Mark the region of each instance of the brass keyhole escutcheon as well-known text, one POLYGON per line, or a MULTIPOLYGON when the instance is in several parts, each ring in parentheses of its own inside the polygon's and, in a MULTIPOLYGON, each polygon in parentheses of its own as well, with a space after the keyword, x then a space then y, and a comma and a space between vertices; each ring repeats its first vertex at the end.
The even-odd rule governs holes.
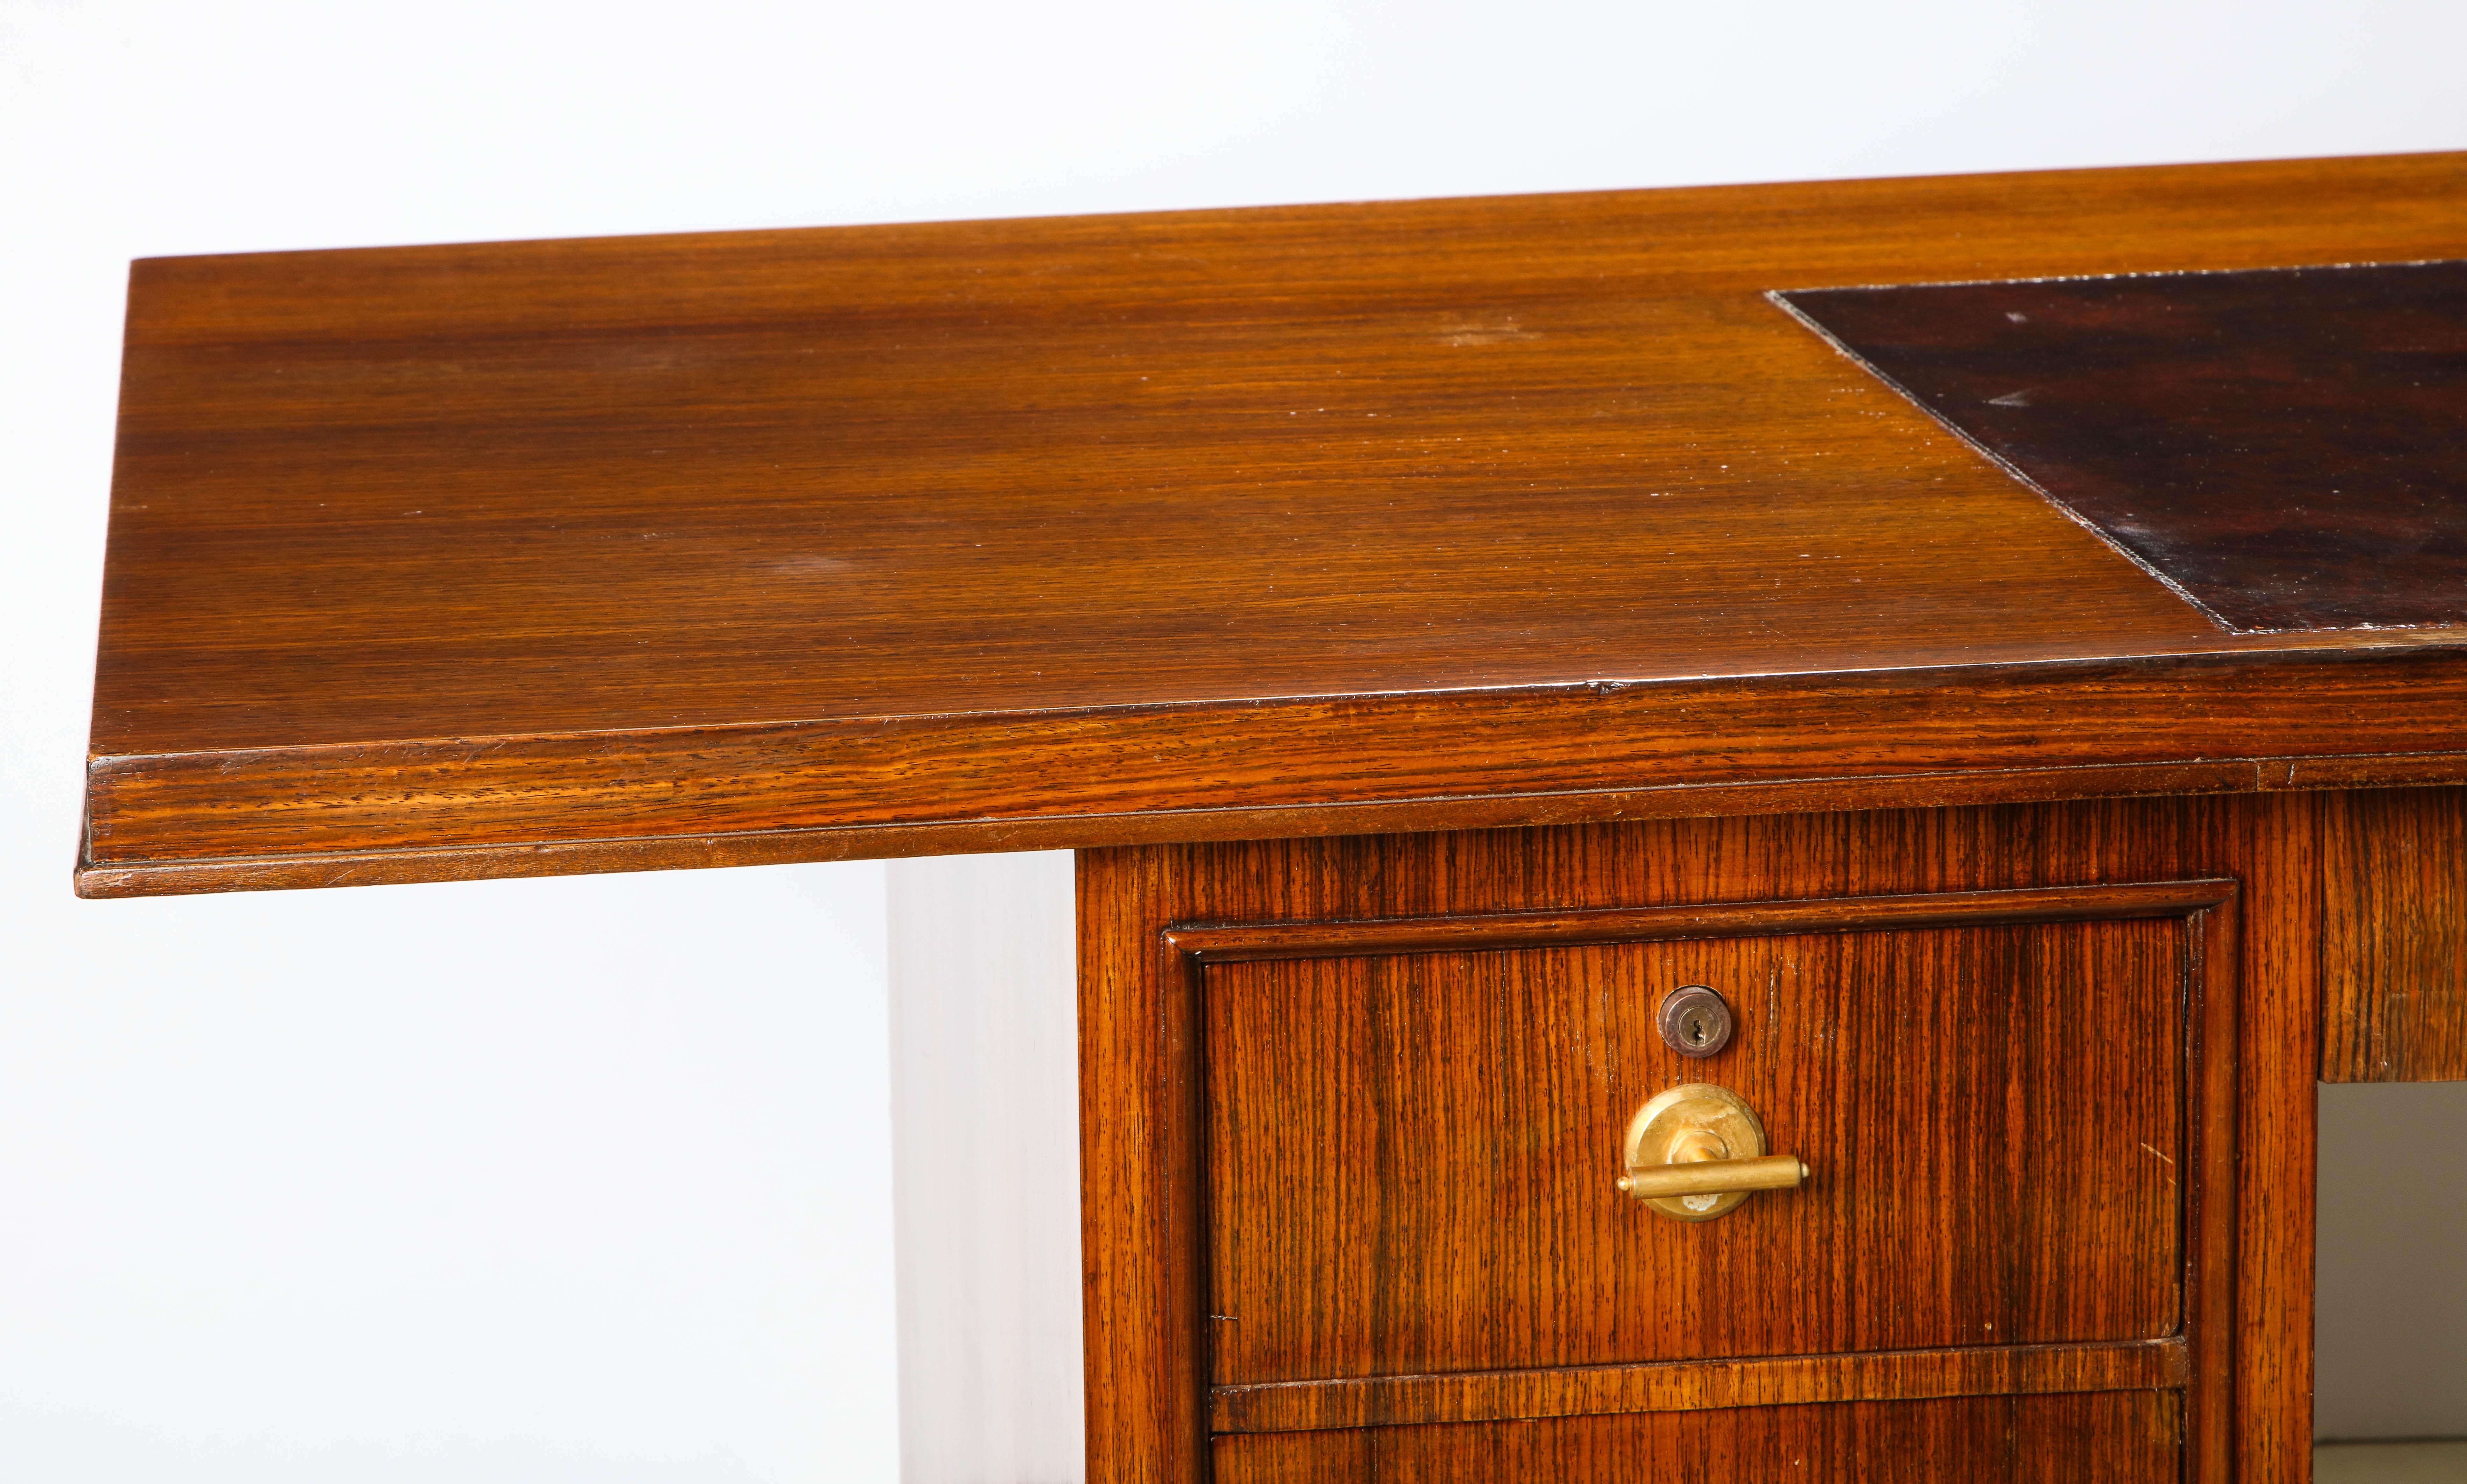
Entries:
POLYGON ((1709 1221, 1730 1213, 1757 1190, 1797 1188, 1808 1176, 1806 1166, 1794 1156, 1767 1156, 1764 1127, 1749 1105, 1730 1090, 1710 1084, 1683 1084, 1654 1096, 1630 1121, 1623 1143, 1624 1171, 1618 1187, 1663 1215, 1686 1222, 1709 1221))

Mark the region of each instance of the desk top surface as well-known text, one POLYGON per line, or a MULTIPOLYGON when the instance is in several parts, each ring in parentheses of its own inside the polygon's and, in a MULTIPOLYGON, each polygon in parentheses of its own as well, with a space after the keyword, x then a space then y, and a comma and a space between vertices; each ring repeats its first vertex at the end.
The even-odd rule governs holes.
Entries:
MULTIPOLYGON (((2224 620, 2107 530, 2021 481, 1794 317, 1774 290, 2467 258, 2467 154, 145 260, 133 272, 80 888, 96 894, 1519 822, 1632 814, 2467 777, 2467 594, 2447 609, 2440 576, 2400 627, 2224 620)), ((1996 431, 1934 408, 2003 458, 1996 431)))

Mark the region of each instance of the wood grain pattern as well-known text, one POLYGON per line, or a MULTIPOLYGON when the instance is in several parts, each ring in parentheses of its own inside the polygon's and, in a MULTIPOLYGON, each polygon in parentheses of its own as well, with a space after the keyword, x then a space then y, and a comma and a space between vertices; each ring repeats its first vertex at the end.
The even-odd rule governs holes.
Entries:
POLYGON ((98 894, 1193 837, 1482 825, 1686 808, 1655 791, 1754 788, 1784 809, 1978 770, 2028 770, 2003 784, 2081 792, 2042 773, 2082 767, 2260 777, 2258 760, 2467 753, 2457 653, 2439 636, 2223 637, 2197 613, 1803 331, 1760 297, 1774 286, 2455 257, 2467 155, 153 260, 134 270, 80 881, 98 894))
POLYGON ((2183 1325, 2184 1206, 2195 1156, 2186 1113, 2185 925, 2166 919, 1862 932, 1856 899, 1832 903, 1837 928, 1789 935, 1221 964, 1205 971, 1211 1370, 1218 1383, 1706 1359, 2164 1338, 2183 1325), (1797 1155, 1815 1172, 1802 1189, 1759 1196, 1719 1222, 1696 1225, 1659 1219, 1615 1190, 1619 1137, 1634 1111, 1666 1086, 1717 1081, 1754 1107, 1777 1152, 1797 1155), (1724 990, 1739 1022, 1730 1048, 1698 1066, 1663 1045, 1652 1017, 1663 994, 1690 982, 1724 990))
POLYGON ((595 837, 620 868, 702 863, 741 849, 766 860, 1092 843, 1096 839, 1210 839, 1644 815, 1823 806, 1880 784, 1921 801, 2164 789, 2312 786, 2386 768, 2443 781, 2467 775, 2467 673, 2438 652, 2388 649, 2296 661, 2286 656, 1870 674, 1253 706, 1238 713, 1141 709, 1059 723, 979 718, 663 733, 642 738, 495 738, 438 747, 353 747, 99 761, 92 766, 83 877, 89 893, 143 894, 168 879, 190 888, 300 882, 267 870, 349 853, 332 884, 558 869, 595 837), (682 816, 704 838, 664 851, 648 833, 682 816), (2384 718, 2375 742, 2403 753, 2356 755, 2358 716, 2384 718), (2023 767, 2094 770, 2088 779, 2007 775, 2023 767))
POLYGON ((1909 773, 1760 783, 1722 783, 1331 803, 1282 808, 1241 808, 788 829, 485 845, 84 863, 77 875, 80 895, 106 897, 740 866, 995 850, 1020 850, 1654 819, 2178 795, 2418 786, 2467 775, 2467 752, 2306 757, 2275 756, 2189 760, 2159 764, 1909 773))
POLYGON ((1907 395, 2008 465, 2215 617, 2239 631, 2467 624, 2467 516, 2456 449, 2467 426, 2467 260, 2048 281, 1811 290, 1778 296, 1907 395))
POLYGON ((1306 959, 1802 933, 2184 916, 2232 901, 2237 886, 2226 879, 1936 893, 1546 911, 1500 912, 1329 922, 1279 922, 1167 928, 1164 937, 1170 946, 1201 965, 1284 959, 1306 959))
POLYGON ((1157 911, 1181 894, 1183 862, 1153 851, 1081 852, 1077 865, 1084 1320, 1089 1480, 1203 1484, 1206 1474, 1203 1229, 1198 1180, 1200 1110, 1194 985, 1158 932, 1157 911))
POLYGON ((1922 1399, 1959 1396, 2180 1388, 2191 1378, 2187 1347, 2181 1338, 2126 1343, 1971 1348, 1894 1353, 1671 1362, 1576 1368, 1389 1377, 1215 1387, 1211 1396, 1211 1427, 1217 1432, 1266 1432, 1834 1402, 1922 1399))
POLYGON ((1780 1479, 1834 1484, 1889 1479, 1895 1484, 2174 1484, 2181 1476, 2178 1402, 2166 1392, 2129 1391, 1577 1417, 1523 1423, 1366 1428, 1344 1431, 1227 1435, 1213 1444, 1214 1479, 1220 1484, 1596 1484, 1671 1480, 1678 1484, 1773 1484, 1780 1479))
POLYGON ((1365 838, 1188 844, 1082 853, 1083 1169, 1087 1173, 1092 1477, 1196 1480, 1207 1466, 1205 1395, 1213 1324, 1207 1319, 1206 1201, 1197 1140, 1175 1120, 1197 1121, 1207 1067, 1196 1033, 1199 997, 1164 933, 1179 925, 1369 920, 1510 912, 1565 914, 1759 900, 1975 891, 2224 876, 2239 882, 2236 911, 2206 913, 2197 974, 2205 993, 2185 1008, 2207 1040, 2238 1050, 2185 1068, 2204 1102, 2237 1110, 2206 1120, 2202 1183, 2236 1192, 2185 1212, 2203 1258, 2185 1267, 2185 1336, 2194 1370, 2183 1401, 2198 1479, 2301 1480, 2309 1454, 2312 1078, 2320 978, 2314 944, 2322 901, 2309 795, 2283 795, 1676 821, 1365 838), (1169 1143, 1186 1163, 1160 1164, 1155 1153, 1169 1143))
POLYGON ((2323 795, 2320 798, 2324 918, 2320 946, 2324 995, 2321 1077, 2328 1081, 2467 1080, 2467 794, 2454 788, 2323 795))
POLYGON ((2230 860, 2241 882, 2239 972, 2246 986, 2238 1020, 2235 1248, 2233 1268, 2200 1275, 2213 1291, 2211 1333, 2234 1332, 2237 1365, 2230 1385, 2207 1377, 2193 1388, 2192 1446, 2232 1448, 2234 1480, 2305 1484, 2312 1474, 2317 1081, 2322 986, 2319 950, 2325 888, 2319 814, 2324 796, 2287 795, 2207 814, 2207 849, 2230 860))

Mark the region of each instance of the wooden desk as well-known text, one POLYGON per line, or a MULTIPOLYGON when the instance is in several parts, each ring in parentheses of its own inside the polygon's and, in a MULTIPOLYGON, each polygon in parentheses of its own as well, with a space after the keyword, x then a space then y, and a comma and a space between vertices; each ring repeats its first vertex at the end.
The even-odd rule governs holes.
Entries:
POLYGON ((1078 847, 1091 1468, 1096 1479, 1620 1479, 1690 1458, 1710 1477, 2110 1478, 2301 1478, 2308 1441, 2313 1078, 2467 1076, 2460 917, 2467 879, 2467 669, 2454 437, 2467 410, 2467 305, 2441 272, 2161 279, 1864 294, 1775 292, 2467 258, 2467 155, 150 260, 134 267, 79 891, 110 895, 1058 846, 1078 847), (1737 1091, 1811 1178, 1707 1223, 1669 1222, 1614 1190, 1627 1116, 1659 1090, 1696 1079, 1737 1091), (1683 982, 1724 994, 1735 1039, 1701 1062, 1664 1044, 1654 1017, 1683 982))

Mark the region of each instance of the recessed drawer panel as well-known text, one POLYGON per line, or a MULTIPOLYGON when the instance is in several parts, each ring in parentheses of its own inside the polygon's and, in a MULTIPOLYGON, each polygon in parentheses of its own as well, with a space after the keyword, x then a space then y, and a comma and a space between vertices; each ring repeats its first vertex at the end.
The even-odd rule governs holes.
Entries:
POLYGON ((1285 941, 1274 956, 1201 955, 1211 1371, 1223 1413, 1261 1383, 1436 1373, 2161 1338, 2183 1330, 2193 1134, 2195 943, 2182 913, 2143 914, 2152 888, 2052 901, 2032 892, 1872 903, 1749 905, 1710 918, 1608 913, 1499 944, 1395 926, 1285 941), (1813 1174, 1802 1188, 1763 1192, 1712 1222, 1670 1221, 1618 1192, 1622 1132, 1641 1103, 1679 1083, 1715 1083, 1741 1095, 1762 1119, 1773 1152, 1799 1156, 1813 1174), (1660 1001, 1685 984, 1717 988, 1736 1021, 1729 1047, 1707 1059, 1682 1057, 1656 1028, 1660 1001))
POLYGON ((1681 1479, 1689 1484, 1770 1484, 1790 1480, 1889 1481, 1894 1484, 2172 1484, 2179 1476, 2180 1402, 2169 1392, 2141 1391, 1812 1405, 1553 1418, 1535 1422, 1365 1428, 1343 1431, 1220 1436, 1212 1446, 1214 1484, 1635 1484, 1681 1479))

